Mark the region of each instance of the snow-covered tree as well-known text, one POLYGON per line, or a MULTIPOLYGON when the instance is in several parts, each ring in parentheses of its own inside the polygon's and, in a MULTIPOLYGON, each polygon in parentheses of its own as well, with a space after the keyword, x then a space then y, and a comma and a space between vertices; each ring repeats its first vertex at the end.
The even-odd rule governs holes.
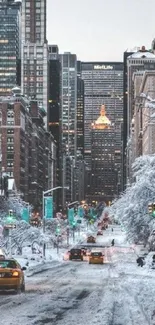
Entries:
POLYGON ((155 155, 150 156, 149 155, 145 156, 142 156, 136 159, 136 160, 132 167, 134 177, 135 181, 131 186, 127 188, 125 192, 121 195, 119 199, 114 201, 111 207, 111 213, 115 219, 121 221, 119 222, 123 224, 127 231, 128 238, 134 240, 135 242, 142 241, 146 244, 147 241, 151 232, 155 226, 154 220, 148 213, 148 204, 154 202, 155 202, 155 155))
MULTIPOLYGON (((48 234, 43 234, 42 230, 38 228, 32 227, 31 225, 24 221, 17 221, 16 224, 16 228, 12 230, 11 238, 12 244, 12 248, 14 252, 18 252, 18 254, 22 254, 22 248, 25 246, 31 246, 35 242, 39 245, 37 246, 42 246, 44 242, 45 243, 48 243, 52 241, 52 236, 46 235, 48 234)), ((9 245, 8 244, 8 237, 7 237, 3 239, 3 244, 2 242, 1 246, 6 248, 6 251, 9 245)))

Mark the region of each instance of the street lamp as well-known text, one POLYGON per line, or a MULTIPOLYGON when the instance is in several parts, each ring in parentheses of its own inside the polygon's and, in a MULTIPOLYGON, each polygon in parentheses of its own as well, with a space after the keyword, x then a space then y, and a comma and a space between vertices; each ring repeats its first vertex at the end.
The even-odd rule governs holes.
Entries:
MULTIPOLYGON (((52 188, 46 191, 43 191, 42 194, 42 207, 43 223, 43 233, 45 233, 45 219, 46 219, 44 215, 44 199, 45 195, 58 189, 64 188, 65 189, 69 189, 69 188, 67 185, 66 187, 58 186, 59 187, 52 188)), ((44 243, 43 248, 43 255, 45 258, 45 252, 46 246, 44 243)))
POLYGON ((42 208, 43 222, 43 231, 45 234, 45 223, 44 208, 44 199, 45 195, 50 193, 58 189, 64 188, 65 189, 69 189, 69 187, 67 186, 65 187, 59 186, 54 188, 53 188, 46 191, 43 191, 42 194, 42 208))
POLYGON ((76 201, 72 202, 66 205, 68 205, 69 206, 75 204, 79 204, 79 201, 76 201))

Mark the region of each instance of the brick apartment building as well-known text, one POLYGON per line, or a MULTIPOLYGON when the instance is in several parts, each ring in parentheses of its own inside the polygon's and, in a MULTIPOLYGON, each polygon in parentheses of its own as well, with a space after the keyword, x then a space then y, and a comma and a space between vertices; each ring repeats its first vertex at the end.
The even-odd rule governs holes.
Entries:
POLYGON ((21 96, 19 88, 14 88, 12 97, 0 97, 0 112, 1 152, 2 155, 1 168, 6 171, 10 178, 14 179, 17 189, 22 195, 25 201, 37 206, 41 203, 42 197, 42 191, 51 188, 55 186, 55 178, 56 170, 55 172, 56 160, 56 147, 53 136, 44 128, 44 118, 46 114, 44 109, 38 106, 37 100, 31 100, 24 96, 21 96))

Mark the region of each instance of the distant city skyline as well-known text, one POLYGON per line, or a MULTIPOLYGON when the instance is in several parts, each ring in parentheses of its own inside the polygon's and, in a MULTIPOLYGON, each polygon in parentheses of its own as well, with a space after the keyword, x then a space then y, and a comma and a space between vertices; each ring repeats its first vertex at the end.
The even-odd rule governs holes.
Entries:
POLYGON ((149 50, 151 47, 151 43, 155 36, 155 29, 154 18, 155 4, 154 0, 149 0, 149 8, 147 0, 119 0, 115 1, 111 0, 107 1, 103 0, 74 0, 74 2, 70 0, 63 1, 59 0, 55 1, 47 0, 47 37, 49 44, 58 44, 61 53, 70 51, 71 52, 77 54, 78 59, 84 61, 123 61, 123 52, 136 46, 140 46, 145 45, 149 50))

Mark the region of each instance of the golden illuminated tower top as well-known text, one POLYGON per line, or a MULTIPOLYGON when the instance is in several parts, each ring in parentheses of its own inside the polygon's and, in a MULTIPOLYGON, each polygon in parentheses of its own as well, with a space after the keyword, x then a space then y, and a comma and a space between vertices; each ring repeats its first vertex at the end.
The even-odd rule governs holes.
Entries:
POLYGON ((106 117, 106 114, 105 105, 102 105, 100 111, 100 117, 93 123, 92 124, 92 128, 95 129, 109 129, 111 125, 111 124, 110 120, 106 117))

